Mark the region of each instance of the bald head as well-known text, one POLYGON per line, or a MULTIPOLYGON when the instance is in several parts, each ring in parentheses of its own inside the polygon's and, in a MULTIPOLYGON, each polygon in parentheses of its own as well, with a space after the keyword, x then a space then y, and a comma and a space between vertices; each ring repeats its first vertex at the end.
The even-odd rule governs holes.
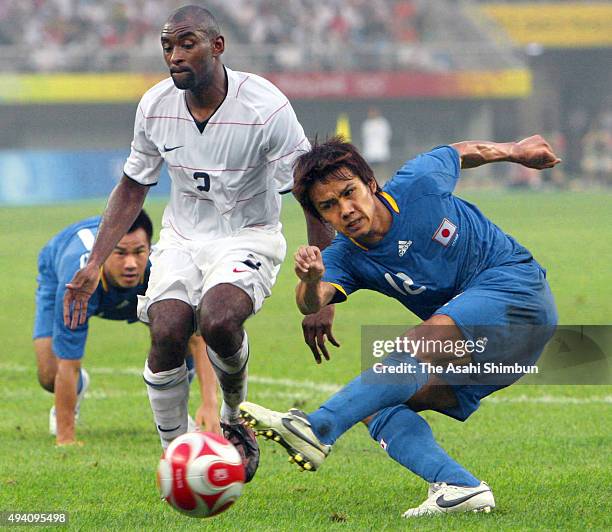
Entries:
POLYGON ((199 6, 193 5, 189 5, 179 8, 170 14, 166 22, 166 27, 169 25, 179 25, 188 24, 193 25, 196 29, 205 33, 210 38, 214 38, 220 35, 220 28, 215 18, 210 11, 199 6))

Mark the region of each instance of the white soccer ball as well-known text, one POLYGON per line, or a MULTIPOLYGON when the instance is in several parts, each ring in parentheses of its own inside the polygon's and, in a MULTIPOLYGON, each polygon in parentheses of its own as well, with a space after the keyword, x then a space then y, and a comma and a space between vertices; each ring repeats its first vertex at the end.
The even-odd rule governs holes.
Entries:
POLYGON ((167 449, 160 461, 157 471, 157 480, 161 495, 174 509, 191 517, 211 517, 228 509, 240 496, 244 485, 245 473, 241 458, 235 447, 220 435, 204 432, 191 432, 176 438, 167 449))

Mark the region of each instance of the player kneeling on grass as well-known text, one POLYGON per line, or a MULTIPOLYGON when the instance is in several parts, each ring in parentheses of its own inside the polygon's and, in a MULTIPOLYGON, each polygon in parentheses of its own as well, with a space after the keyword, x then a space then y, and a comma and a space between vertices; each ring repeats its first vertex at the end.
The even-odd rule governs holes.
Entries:
MULTIPOLYGON (((381 190, 371 170, 353 146, 336 138, 314 147, 296 161, 294 194, 305 208, 334 226, 339 235, 322 253, 314 246, 302 246, 295 255, 295 270, 300 280, 296 292, 298 308, 305 314, 318 312, 323 306, 342 301, 358 289, 370 289, 394 298, 424 321, 405 335, 413 350, 400 349, 382 358, 311 414, 295 410, 280 414, 247 402, 241 406, 242 414, 256 430, 282 444, 302 469, 317 470, 337 439, 357 422, 364 421, 373 439, 395 460, 430 483, 428 497, 420 506, 405 511, 404 517, 463 511, 488 511, 496 505, 491 488, 446 454, 436 441, 427 422, 417 412, 429 408, 464 422, 478 407, 482 398, 516 381, 525 372, 520 369, 503 375, 461 374, 461 368, 479 368, 487 363, 501 365, 534 364, 558 323, 555 304, 542 267, 525 248, 487 219, 477 208, 452 194, 462 168, 470 168, 493 162, 508 161, 539 169, 549 168, 560 162, 543 138, 536 136, 515 143, 465 142, 436 148, 407 162, 381 190), (459 353, 456 346, 466 347, 468 341, 479 348, 459 353), (432 374, 431 367, 442 368, 442 374, 432 374)), ((312 348, 319 363, 320 351, 329 358, 322 338, 312 348)))
MULTIPOLYGON (((63 301, 66 285, 85 262, 93 245, 101 217, 92 217, 70 225, 50 240, 40 252, 38 266, 38 287, 36 297, 36 312, 33 338, 37 358, 39 382, 44 389, 55 394, 55 405, 51 409, 49 417, 49 431, 56 436, 57 445, 75 444, 75 422, 79 414, 79 407, 89 383, 88 373, 80 366, 84 354, 89 318, 93 316, 114 320, 125 320, 129 323, 138 321, 136 313, 137 298, 146 292, 150 268, 149 257, 153 230, 151 220, 142 210, 126 235, 121 239, 101 269, 99 283, 91 299, 85 323, 73 330, 64 325, 63 312, 63 301)), ((196 421, 210 431, 220 432, 217 409, 216 386, 214 372, 205 354, 205 345, 201 337, 192 336, 189 349, 195 356, 203 403, 198 410, 196 421)))

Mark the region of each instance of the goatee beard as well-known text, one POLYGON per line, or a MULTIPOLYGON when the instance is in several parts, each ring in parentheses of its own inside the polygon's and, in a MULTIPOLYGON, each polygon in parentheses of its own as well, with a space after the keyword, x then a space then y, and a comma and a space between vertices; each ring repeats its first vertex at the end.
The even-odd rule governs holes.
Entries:
POLYGON ((189 73, 184 79, 180 80, 175 77, 176 76, 171 75, 174 84, 177 89, 185 90, 189 90, 195 88, 195 82, 193 74, 189 73))

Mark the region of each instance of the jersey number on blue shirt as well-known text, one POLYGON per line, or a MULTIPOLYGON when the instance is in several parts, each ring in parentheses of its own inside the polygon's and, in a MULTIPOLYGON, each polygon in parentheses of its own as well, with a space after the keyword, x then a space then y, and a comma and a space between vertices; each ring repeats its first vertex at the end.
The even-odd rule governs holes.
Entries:
POLYGON ((406 274, 401 272, 394 274, 403 281, 402 286, 403 287, 399 287, 393 278, 391 274, 387 273, 386 272, 384 276, 386 280, 395 290, 404 295, 417 295, 421 293, 426 290, 426 286, 420 286, 416 289, 412 279, 406 274))

